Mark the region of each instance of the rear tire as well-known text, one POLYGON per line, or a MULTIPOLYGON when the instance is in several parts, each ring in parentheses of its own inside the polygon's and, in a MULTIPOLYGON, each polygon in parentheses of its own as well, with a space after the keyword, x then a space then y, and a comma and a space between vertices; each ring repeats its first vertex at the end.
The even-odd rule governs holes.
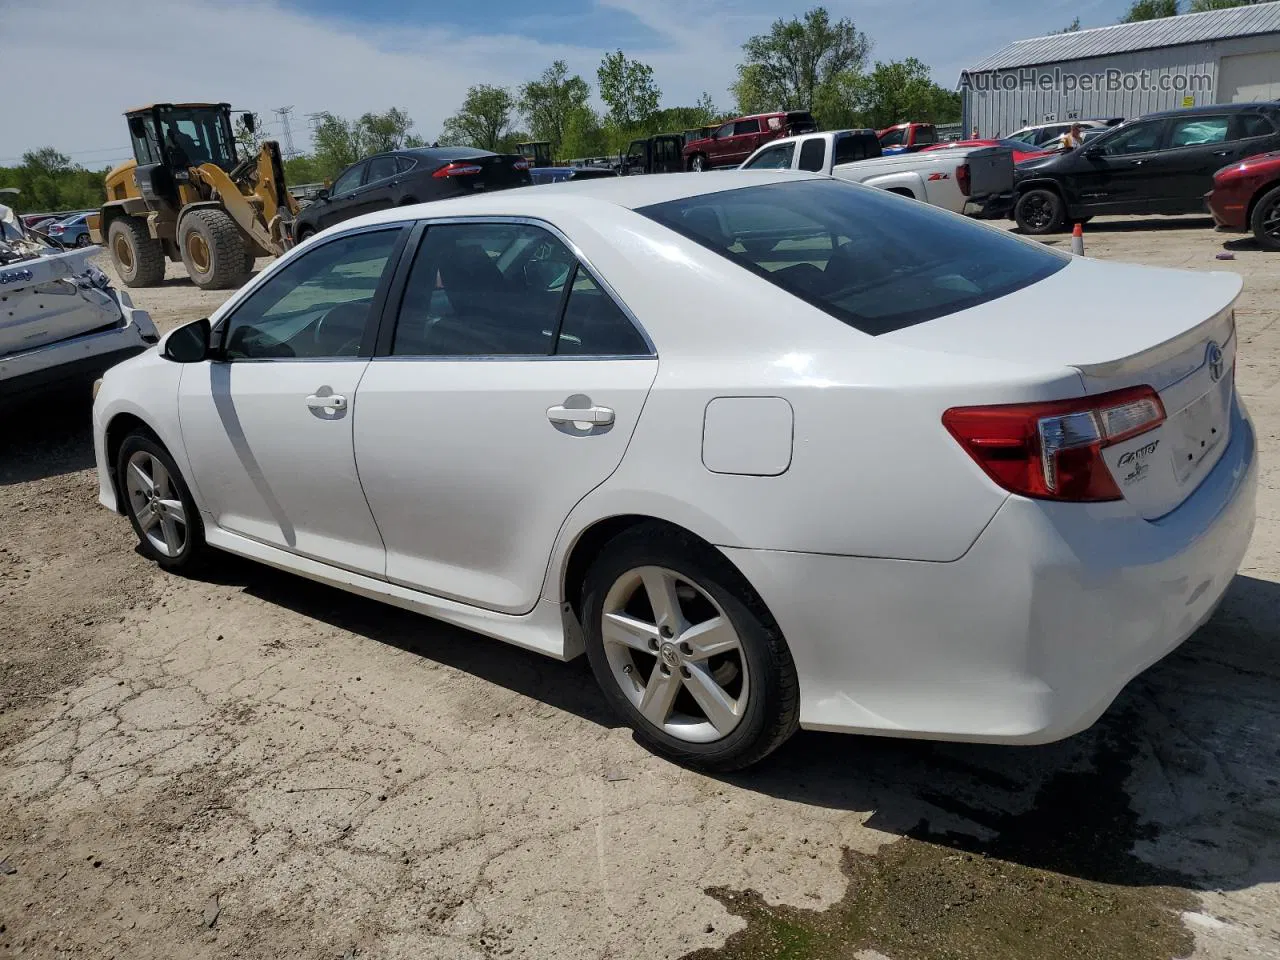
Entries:
POLYGON ((236 222, 225 210, 214 208, 201 208, 189 213, 180 220, 178 242, 184 264, 194 284, 203 289, 228 289, 240 286, 247 277, 246 261, 249 256, 244 239, 236 222))
POLYGON ((718 551, 690 535, 661 524, 641 524, 608 542, 585 576, 582 609, 588 659, 609 704, 631 725, 639 742, 653 752, 697 769, 729 772, 758 762, 786 741, 799 726, 799 685, 795 667, 781 632, 765 607, 733 565, 718 551), (636 629, 619 629, 618 622, 634 624, 636 629), (663 614, 675 602, 674 616, 663 614))
POLYGON ((1014 219, 1023 233, 1035 236, 1047 235, 1061 230, 1064 222, 1064 207, 1061 197, 1050 189, 1036 188, 1023 193, 1017 200, 1014 211, 1014 219))
POLYGON ((91 243, 91 238, 87 232, 78 236, 75 242, 75 246, 81 248, 89 246, 91 243))
POLYGON ((201 562, 206 551, 202 521, 190 491, 168 451, 148 432, 138 430, 125 437, 116 459, 116 481, 125 510, 139 542, 141 553, 164 569, 179 572, 189 572, 201 562))
POLYGON ((1255 206, 1250 221, 1252 231, 1260 247, 1273 251, 1280 250, 1280 186, 1277 186, 1262 197, 1255 206))
POLYGON ((121 217, 112 221, 108 230, 108 242, 114 265, 122 283, 131 288, 155 287, 164 281, 165 267, 164 253, 161 241, 150 237, 145 222, 136 217, 121 217))

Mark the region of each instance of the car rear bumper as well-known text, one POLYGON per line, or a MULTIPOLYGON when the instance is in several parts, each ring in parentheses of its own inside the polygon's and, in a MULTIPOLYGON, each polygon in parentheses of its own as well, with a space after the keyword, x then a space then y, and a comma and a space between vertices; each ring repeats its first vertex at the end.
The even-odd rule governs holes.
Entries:
POLYGON ((1220 229, 1238 232, 1248 231, 1248 196, 1238 196, 1232 191, 1214 190, 1204 195, 1205 208, 1212 215, 1216 226, 1220 229))
POLYGON ((1004 193, 966 200, 963 210, 965 215, 979 219, 1002 219, 1011 217, 1014 205, 1014 191, 1009 191, 1004 193))
POLYGON ((1242 561, 1252 532, 1257 471, 1255 431, 1237 404, 1229 448, 1195 493, 1173 512, 1157 521, 1143 520, 1122 502, 1089 505, 1045 503, 1010 496, 966 555, 947 564, 725 548, 725 552, 757 588, 787 637, 801 680, 801 723, 805 728, 934 739, 1031 744, 1055 741, 1088 727, 1102 714, 1128 681, 1182 643, 1212 615, 1242 561))
POLYGON ((148 313, 133 307, 128 295, 112 290, 121 307, 121 320, 115 325, 0 358, 0 398, 9 398, 19 395, 58 387, 98 376, 108 368, 145 350, 158 341, 158 333, 148 313))

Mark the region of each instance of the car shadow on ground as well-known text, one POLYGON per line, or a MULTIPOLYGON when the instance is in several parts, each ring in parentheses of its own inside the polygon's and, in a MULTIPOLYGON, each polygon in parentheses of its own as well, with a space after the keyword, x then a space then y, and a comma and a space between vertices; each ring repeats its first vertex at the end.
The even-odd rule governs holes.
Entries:
POLYGON ((0 402, 0 418, 4 419, 0 432, 0 486, 22 483, 93 468, 91 380, 67 385, 60 389, 0 402))
POLYGON ((1170 231, 1174 230, 1213 229, 1215 224, 1211 217, 1172 216, 1172 217, 1133 218, 1098 220, 1093 220, 1083 226, 1086 236, 1090 233, 1118 233, 1170 231))
MULTIPOLYGON (((1280 804, 1277 800, 1280 723, 1280 584, 1239 575, 1215 617, 1180 649, 1133 681, 1094 728, 1060 743, 1031 747, 1002 747, 800 732, 764 765, 718 778, 737 788, 816 808, 873 812, 866 825, 889 833, 1099 883, 1229 889, 1280 879, 1280 804)), ((202 578, 239 587, 267 602, 462 671, 605 727, 617 727, 584 658, 565 664, 454 627, 237 558, 220 558, 202 578)))

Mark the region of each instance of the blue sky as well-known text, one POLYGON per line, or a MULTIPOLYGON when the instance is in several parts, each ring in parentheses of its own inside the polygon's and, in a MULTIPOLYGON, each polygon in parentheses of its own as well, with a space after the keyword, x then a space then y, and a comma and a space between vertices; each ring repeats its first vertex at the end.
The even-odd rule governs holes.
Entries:
MULTIPOLYGON (((298 147, 309 144, 307 114, 326 110, 348 116, 395 106, 409 110, 419 132, 431 139, 475 82, 517 86, 560 58, 593 84, 601 55, 618 47, 652 65, 666 106, 692 103, 705 89, 724 110, 733 106, 728 91, 744 39, 767 30, 773 19, 802 14, 814 0, 283 0, 130 0, 128 17, 105 17, 100 0, 46 0, 39 4, 0 4, 0 36, 23 37, 5 49, 6 73, 42 79, 25 87, 20 120, 10 116, 0 150, 0 164, 35 146, 54 145, 90 168, 117 162, 128 155, 122 111, 145 101, 225 100, 263 116, 270 136, 283 133, 273 109, 294 106, 290 128, 298 147), (174 33, 173 23, 197 24, 192 31, 174 33), (49 63, 75 64, 75 69, 49 70, 49 63), (121 58, 119 49, 149 52, 121 58)), ((1114 24, 1129 4, 1125 0, 834 0, 826 4, 833 17, 849 16, 873 41, 872 60, 917 57, 931 66, 936 82, 952 86, 963 68, 1014 40, 1059 30, 1078 15, 1086 28, 1114 24)))

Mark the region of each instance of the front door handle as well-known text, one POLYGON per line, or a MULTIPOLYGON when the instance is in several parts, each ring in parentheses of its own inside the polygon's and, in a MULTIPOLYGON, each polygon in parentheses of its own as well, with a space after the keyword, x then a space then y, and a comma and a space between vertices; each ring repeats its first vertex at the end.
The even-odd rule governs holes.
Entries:
POLYGON ((1231 156, 1235 151, 1227 149, 1229 150, 1214 151, 1213 156, 1218 157, 1231 156))
POLYGON ((569 408, 562 405, 551 406, 547 411, 548 421, 557 424, 586 423, 594 425, 608 425, 613 423, 615 419, 615 413, 613 409, 601 406, 592 406, 584 408, 569 408))
POLYGON ((1131 166, 1139 166, 1145 163, 1146 161, 1142 159, 1136 159, 1131 161, 1131 166))
POLYGON ((321 409, 333 411, 341 411, 346 409, 346 397, 338 395, 319 396, 321 395, 311 395, 305 398, 306 406, 311 409, 321 409))

